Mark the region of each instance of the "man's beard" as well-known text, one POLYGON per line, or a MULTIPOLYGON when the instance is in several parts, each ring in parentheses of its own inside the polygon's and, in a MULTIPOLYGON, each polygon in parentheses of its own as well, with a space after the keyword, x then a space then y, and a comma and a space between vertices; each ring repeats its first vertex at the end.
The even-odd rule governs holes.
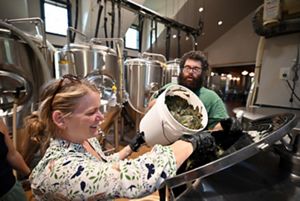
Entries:
POLYGON ((178 79, 178 84, 182 85, 186 87, 195 92, 196 91, 200 89, 202 87, 204 78, 204 74, 202 74, 195 78, 194 76, 192 81, 188 80, 187 81, 187 77, 184 77, 182 72, 180 72, 178 79))

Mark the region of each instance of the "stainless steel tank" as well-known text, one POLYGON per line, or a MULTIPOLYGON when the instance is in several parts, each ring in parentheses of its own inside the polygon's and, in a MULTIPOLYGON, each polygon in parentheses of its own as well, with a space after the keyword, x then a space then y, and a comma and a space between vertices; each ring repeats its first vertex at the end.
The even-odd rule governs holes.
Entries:
POLYGON ((47 65, 46 61, 37 44, 30 39, 27 34, 26 34, 17 28, 5 22, 0 21, 0 117, 4 117, 9 130, 13 130, 12 119, 14 108, 17 112, 16 117, 16 127, 19 128, 23 125, 23 118, 32 112, 31 111, 37 108, 37 103, 39 99, 39 92, 42 85, 51 78, 51 67, 47 65))
POLYGON ((169 60, 166 64, 166 67, 164 69, 164 74, 163 83, 164 85, 169 83, 173 83, 177 84, 178 82, 178 78, 180 71, 180 59, 175 59, 170 61, 169 60))
MULTIPOLYGON (((94 83, 101 88, 105 88, 107 93, 107 88, 114 86, 116 91, 117 101, 120 105, 122 102, 122 97, 123 85, 122 72, 119 59, 120 58, 115 50, 111 48, 95 43, 93 39, 89 42, 80 44, 68 44, 64 46, 62 50, 55 53, 55 77, 58 79, 63 75, 68 73, 87 78, 92 81, 97 80, 97 83, 94 83), (109 82, 106 80, 110 80, 109 82)), ((113 90, 112 88, 109 90, 113 90)))
POLYGON ((125 73, 126 91, 128 92, 129 98, 128 100, 131 106, 136 112, 143 113, 145 112, 149 99, 153 93, 162 87, 163 65, 161 61, 155 60, 151 60, 143 58, 137 58, 133 59, 129 59, 125 61, 125 73))

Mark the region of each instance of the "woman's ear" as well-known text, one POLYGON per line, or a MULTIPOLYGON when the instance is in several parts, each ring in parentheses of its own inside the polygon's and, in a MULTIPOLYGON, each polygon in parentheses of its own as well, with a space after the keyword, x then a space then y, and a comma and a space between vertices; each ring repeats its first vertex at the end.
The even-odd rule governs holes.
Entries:
POLYGON ((63 113, 60 111, 57 110, 53 112, 52 115, 53 122, 55 123, 58 128, 63 129, 65 128, 65 119, 63 113))

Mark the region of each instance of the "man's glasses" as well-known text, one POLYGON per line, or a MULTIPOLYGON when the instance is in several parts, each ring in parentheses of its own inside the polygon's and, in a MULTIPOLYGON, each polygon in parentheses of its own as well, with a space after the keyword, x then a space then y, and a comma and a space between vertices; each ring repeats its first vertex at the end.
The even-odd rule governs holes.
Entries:
POLYGON ((187 73, 190 72, 195 73, 199 73, 203 70, 202 69, 201 67, 193 66, 185 65, 183 69, 183 72, 187 73))
POLYGON ((52 105, 55 97, 58 92, 62 89, 64 81, 67 80, 68 80, 71 82, 68 84, 73 83, 81 83, 80 78, 77 77, 77 76, 70 74, 65 74, 67 75, 63 75, 63 76, 59 82, 59 85, 58 83, 57 87, 54 92, 50 100, 50 110, 51 108, 50 112, 51 111, 53 110, 52 105))

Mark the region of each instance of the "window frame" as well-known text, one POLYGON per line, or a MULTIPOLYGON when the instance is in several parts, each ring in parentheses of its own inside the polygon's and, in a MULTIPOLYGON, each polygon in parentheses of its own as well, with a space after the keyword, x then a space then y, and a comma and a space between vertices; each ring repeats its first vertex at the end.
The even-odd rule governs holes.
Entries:
POLYGON ((124 47, 127 49, 136 51, 140 51, 140 46, 139 48, 140 44, 139 46, 140 40, 140 33, 139 29, 137 25, 132 25, 128 28, 131 29, 129 28, 136 30, 138 34, 137 35, 137 41, 138 39, 137 44, 137 48, 133 48, 129 47, 126 46, 126 34, 128 30, 126 32, 124 38, 124 47))
POLYGON ((66 34, 62 34, 50 32, 46 31, 46 27, 45 12, 45 3, 54 5, 55 6, 56 6, 67 9, 67 19, 68 27, 71 27, 72 25, 72 23, 71 18, 72 20, 71 13, 71 4, 69 0, 64 0, 66 1, 60 0, 40 0, 41 16, 41 17, 45 24, 45 30, 46 34, 54 35, 57 36, 66 37, 67 35, 67 31, 66 29, 66 34))

